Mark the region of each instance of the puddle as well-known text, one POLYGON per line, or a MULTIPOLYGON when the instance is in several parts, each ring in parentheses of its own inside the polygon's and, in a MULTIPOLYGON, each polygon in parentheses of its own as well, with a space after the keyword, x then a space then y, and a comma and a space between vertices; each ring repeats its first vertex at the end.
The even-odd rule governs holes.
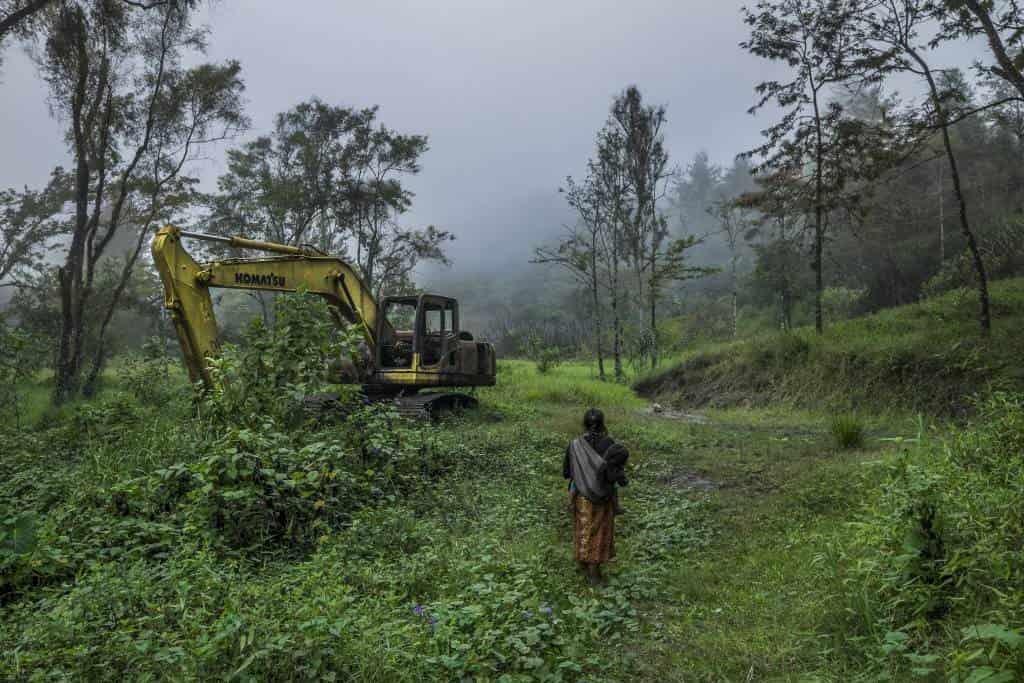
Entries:
POLYGON ((665 407, 658 403, 654 403, 645 410, 645 414, 668 419, 679 420, 695 424, 707 424, 709 421, 707 417, 699 414, 686 412, 665 407))
POLYGON ((681 489, 691 489, 705 491, 715 490, 720 487, 718 483, 695 472, 689 471, 677 471, 662 476, 658 478, 659 483, 670 488, 681 489))

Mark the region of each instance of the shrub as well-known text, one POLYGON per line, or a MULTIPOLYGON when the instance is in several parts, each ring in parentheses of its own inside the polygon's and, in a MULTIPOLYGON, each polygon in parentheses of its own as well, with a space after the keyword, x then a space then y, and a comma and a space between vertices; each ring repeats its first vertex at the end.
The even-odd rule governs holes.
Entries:
POLYGON ((246 332, 243 345, 226 345, 210 364, 213 386, 204 396, 205 417, 224 424, 258 426, 268 419, 283 424, 294 424, 304 419, 303 400, 306 396, 332 391, 342 395, 342 404, 354 401, 359 389, 355 385, 333 385, 329 376, 330 368, 347 360, 353 362, 360 332, 353 326, 343 330, 335 325, 325 303, 313 295, 300 294, 280 298, 275 306, 276 321, 269 328, 259 319, 255 319, 246 332))
POLYGON ((838 448, 846 450, 860 448, 865 444, 865 428, 863 422, 855 415, 849 414, 834 415, 830 423, 830 432, 834 442, 838 448))
POLYGON ((9 416, 13 417, 15 424, 20 426, 22 418, 23 397, 20 393, 25 384, 41 368, 45 358, 45 344, 38 338, 22 330, 8 326, 2 315, 0 315, 0 419, 9 416))
POLYGON ((863 312, 865 307, 865 301, 867 294, 867 289, 854 289, 843 287, 828 287, 824 289, 822 302, 825 318, 831 321, 849 319, 863 312))
POLYGON ((120 383, 140 401, 150 405, 160 405, 180 394, 180 385, 172 379, 172 359, 166 355, 159 339, 154 338, 146 342, 139 353, 128 356, 119 369, 118 376, 120 383))
POLYGON ((562 363, 562 353, 559 348, 547 345, 537 332, 531 332, 522 343, 521 351, 526 357, 534 362, 539 373, 546 374, 562 363))
POLYGON ((952 434, 945 443, 925 444, 903 454, 897 461, 886 466, 886 482, 853 526, 853 541, 832 546, 838 600, 845 604, 850 621, 840 625, 843 640, 868 650, 865 654, 893 676, 940 674, 951 680, 1020 680, 1024 674, 1024 555, 1019 551, 1024 525, 1024 395, 996 394, 980 405, 975 423, 952 434))

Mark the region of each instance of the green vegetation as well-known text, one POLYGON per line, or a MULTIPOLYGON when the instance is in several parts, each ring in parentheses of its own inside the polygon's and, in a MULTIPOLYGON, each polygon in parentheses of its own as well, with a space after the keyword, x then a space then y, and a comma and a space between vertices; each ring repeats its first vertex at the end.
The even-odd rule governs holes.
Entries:
POLYGON ((640 378, 636 385, 640 392, 670 403, 716 407, 782 404, 790 406, 848 408, 884 406, 887 410, 922 411, 946 415, 963 413, 972 394, 992 388, 1024 389, 1024 379, 1019 360, 1019 335, 1024 326, 1024 278, 992 283, 992 310, 1000 321, 989 340, 978 333, 970 312, 975 304, 970 291, 959 289, 941 297, 832 325, 820 336, 807 329, 763 335, 740 341, 702 347, 666 370, 640 378))
POLYGON ((859 448, 863 446, 865 440, 864 427, 860 420, 854 414, 841 414, 833 417, 830 426, 830 431, 835 443, 839 448, 846 449, 859 448))
POLYGON ((502 361, 498 388, 480 390, 481 410, 445 420, 441 429, 401 420, 386 407, 352 404, 333 419, 311 418, 297 410, 302 393, 328 389, 319 365, 289 360, 345 351, 351 340, 321 324, 317 305, 302 298, 280 309, 275 327, 255 326, 245 346, 227 349, 218 364, 219 391, 194 405, 181 372, 155 351, 114 365, 98 398, 40 416, 30 425, 4 422, 0 495, 0 678, 130 678, 142 679, 331 677, 373 680, 726 680, 945 677, 960 680, 1015 680, 1024 674, 1021 487, 1022 397, 1000 393, 978 406, 974 423, 956 431, 894 412, 840 419, 796 410, 710 410, 701 416, 654 413, 624 385, 596 380, 593 368, 569 362, 540 375, 529 361, 502 361), (560 457, 586 406, 603 406, 616 437, 631 448, 631 485, 621 493, 628 513, 619 519, 618 555, 607 588, 589 589, 572 563, 560 457))

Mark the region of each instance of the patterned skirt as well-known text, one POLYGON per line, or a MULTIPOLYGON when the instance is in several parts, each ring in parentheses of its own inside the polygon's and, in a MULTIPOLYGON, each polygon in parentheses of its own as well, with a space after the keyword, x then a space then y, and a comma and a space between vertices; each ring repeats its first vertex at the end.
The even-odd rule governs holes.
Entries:
POLYGON ((591 564, 598 564, 607 562, 615 557, 614 536, 614 504, 612 500, 602 503, 593 503, 583 496, 570 493, 573 516, 574 544, 574 553, 576 561, 591 564))

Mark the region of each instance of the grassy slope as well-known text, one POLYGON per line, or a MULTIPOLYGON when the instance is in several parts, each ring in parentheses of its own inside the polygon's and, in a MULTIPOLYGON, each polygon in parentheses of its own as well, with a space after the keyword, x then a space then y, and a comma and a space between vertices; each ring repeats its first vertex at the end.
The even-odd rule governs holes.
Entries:
MULTIPOLYGON (((883 444, 874 439, 865 451, 836 456, 821 418, 810 414, 715 410, 708 425, 651 416, 626 387, 592 380, 589 368, 567 364, 542 377, 528 363, 502 362, 499 387, 482 391, 483 412, 445 425, 445 437, 481 464, 463 468, 422 495, 359 515, 353 528, 324 538, 318 550, 308 558, 256 567, 204 553, 125 565, 112 556, 65 583, 40 587, 0 610, 0 678, 50 673, 205 676, 273 670, 274 647, 287 647, 300 659, 322 658, 325 667, 362 680, 446 680, 445 662, 507 654, 536 637, 566 640, 568 644, 544 650, 542 669, 573 679, 578 665, 590 680, 734 680, 791 679, 809 673, 840 681, 859 666, 836 657, 817 636, 829 612, 814 564, 819 538, 836 534, 870 478, 860 463, 883 444), (591 591, 573 569, 560 468, 562 451, 588 405, 604 407, 615 435, 632 449, 632 483, 622 496, 629 513, 620 518, 619 555, 609 588, 591 591), (415 603, 451 620, 435 633, 410 611, 415 603), (532 626, 542 605, 554 608, 548 632, 532 626), (510 631, 508 614, 524 614, 522 632, 510 631), (690 486, 694 476, 714 482, 712 491, 690 486)), ((167 448, 159 436, 178 417, 152 412, 138 427, 137 451, 118 455, 97 449, 94 456, 60 466, 79 497, 66 505, 92 505, 89 492, 166 464, 167 448)), ((915 425, 876 423, 876 434, 911 434, 915 425)), ((294 664, 279 659, 278 672, 294 664)))
POLYGON ((1024 315, 1024 278, 993 283, 991 293, 994 328, 991 340, 981 338, 975 318, 976 300, 972 292, 960 291, 935 299, 828 326, 822 337, 807 329, 700 348, 672 367, 639 379, 637 387, 644 395, 657 396, 668 403, 695 406, 760 406, 774 404, 809 407, 864 408, 874 411, 882 407, 904 411, 920 410, 943 414, 959 414, 970 395, 994 385, 1010 388, 1024 387, 1024 371, 1019 362, 1024 315))

